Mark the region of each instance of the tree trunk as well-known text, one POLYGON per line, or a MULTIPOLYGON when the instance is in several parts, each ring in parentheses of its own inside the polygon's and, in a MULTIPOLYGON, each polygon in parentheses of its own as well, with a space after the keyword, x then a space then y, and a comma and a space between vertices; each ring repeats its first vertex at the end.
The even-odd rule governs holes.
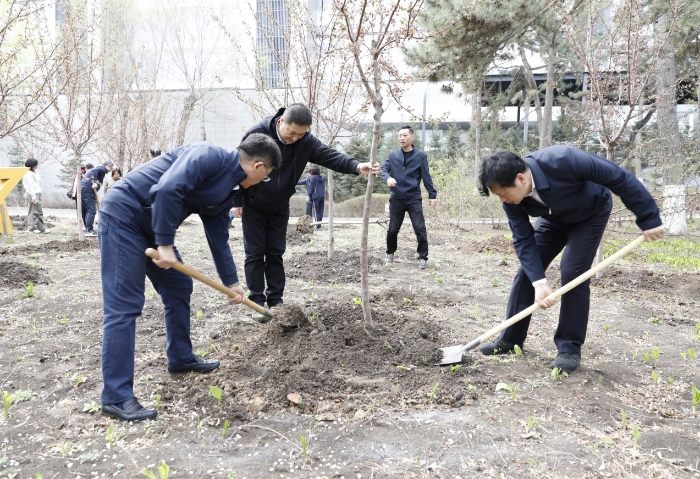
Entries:
MULTIPOLYGON (((372 195, 375 177, 370 173, 368 177, 363 213, 363 218, 360 253, 361 253, 361 276, 362 298, 362 306, 365 323, 370 327, 374 327, 371 310, 369 291, 368 239, 372 195)), ((377 163, 377 153, 380 136, 381 119, 383 112, 383 104, 378 87, 375 91, 378 98, 373 102, 375 111, 370 159, 370 167, 377 163)), ((378 73, 374 78, 378 78, 378 73)))
POLYGON ((332 260, 334 253, 334 228, 333 230, 334 222, 334 213, 333 174, 332 170, 328 169, 328 214, 328 232, 329 236, 328 249, 328 258, 332 260))
POLYGON ((76 208, 78 224, 78 237, 79 241, 84 241, 84 237, 82 215, 81 190, 81 181, 82 181, 80 156, 78 156, 76 165, 77 173, 76 200, 76 208))
POLYGON ((542 127, 540 131, 540 149, 548 147, 552 144, 552 125, 553 105, 554 75, 555 75, 554 64, 556 52, 555 51, 555 39, 554 35, 548 48, 547 63, 547 81, 545 99, 545 105, 543 115, 542 127))
MULTIPOLYGON (((538 130, 540 134, 543 129, 543 124, 542 111, 538 88, 532 72, 532 69, 526 56, 525 49, 521 46, 519 47, 521 59, 523 63, 522 70, 530 88, 531 92, 534 92, 533 96, 533 100, 536 113, 538 130)), ((529 105, 529 99, 525 98, 527 99, 529 105)))
POLYGON ((205 125, 206 120, 206 116, 205 102, 203 97, 200 102, 200 141, 206 141, 206 123, 205 125))
POLYGON ((194 93, 190 92, 186 98, 184 103, 180 121, 178 128, 177 145, 175 146, 180 146, 184 144, 186 131, 187 127, 189 124, 191 115, 195 105, 197 99, 194 93))
POLYGON ((481 161, 481 118, 482 120, 481 109, 482 86, 480 82, 480 85, 475 93, 472 97, 473 102, 472 105, 472 124, 474 128, 474 179, 478 176, 479 165, 481 161))
POLYGON ((656 93, 657 119, 659 135, 659 145, 666 159, 663 170, 664 183, 663 219, 668 234, 684 233, 687 229, 685 207, 685 188, 683 184, 684 176, 682 164, 680 138, 678 129, 674 51, 674 47, 668 32, 668 14, 662 14, 654 27, 655 39, 660 45, 659 66, 656 74, 657 80, 656 93))

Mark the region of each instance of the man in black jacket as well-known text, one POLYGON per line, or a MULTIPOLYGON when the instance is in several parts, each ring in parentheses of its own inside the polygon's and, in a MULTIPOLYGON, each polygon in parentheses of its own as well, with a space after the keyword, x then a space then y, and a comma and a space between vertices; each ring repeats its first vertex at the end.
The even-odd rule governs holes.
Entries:
MULTIPOLYGON (((250 291, 249 300, 263 306, 266 300, 269 307, 282 304, 285 282, 283 258, 286 248, 286 234, 289 217, 289 200, 294 195, 296 185, 305 170, 307 163, 311 162, 341 173, 368 175, 371 169, 370 163, 360 163, 355 159, 323 144, 310 132, 312 113, 306 106, 297 103, 281 109, 272 117, 265 118, 247 132, 243 139, 254 133, 261 133, 275 139, 282 153, 282 167, 271 172, 270 181, 253 186, 241 192, 234 202, 234 216, 242 219, 245 259, 245 278, 250 291)), ((266 317, 254 312, 253 318, 263 322, 266 317)), ((379 165, 375 165, 373 173, 377 174, 379 165)))
POLYGON ((420 185, 421 179, 429 195, 430 206, 435 206, 437 193, 430 178, 427 156, 424 152, 413 147, 414 133, 410 126, 406 125, 401 127, 398 137, 401 149, 392 150, 382 166, 382 176, 390 190, 390 221, 386 239, 387 243, 385 262, 390 264, 394 259, 394 254, 397 249, 397 237, 407 211, 419 243, 417 249, 419 269, 427 269, 428 249, 428 241, 422 207, 420 185))

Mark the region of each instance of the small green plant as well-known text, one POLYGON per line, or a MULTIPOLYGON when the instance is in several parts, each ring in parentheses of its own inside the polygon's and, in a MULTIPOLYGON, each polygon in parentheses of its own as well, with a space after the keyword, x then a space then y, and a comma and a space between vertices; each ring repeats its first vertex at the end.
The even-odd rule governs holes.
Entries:
POLYGON ((523 353, 522 349, 516 343, 514 346, 514 350, 516 354, 516 355, 521 356, 523 353))
POLYGON ((643 351, 642 353, 643 355, 643 363, 646 364, 649 360, 649 353, 643 351))
POLYGON ((403 300, 404 303, 407 304, 411 303, 411 299, 407 298, 404 297, 403 300))
POLYGON ((689 348, 688 349, 688 358, 690 359, 691 363, 694 362, 694 361, 696 357, 696 352, 693 347, 689 348))
POLYGON ((225 438, 229 427, 230 425, 229 421, 227 419, 224 421, 224 425, 222 434, 222 438, 225 438))
POLYGON ((456 373, 457 372, 461 369, 462 365, 460 364, 456 364, 458 365, 454 365, 450 366, 450 370, 452 373, 456 373))
POLYGON ((160 404, 162 397, 160 394, 156 394, 155 396, 156 404, 156 410, 158 410, 160 406, 160 404))
POLYGON ((216 386, 210 386, 210 393, 214 398, 218 400, 218 406, 222 406, 221 405, 223 398, 223 390, 222 390, 216 386))
POLYGON ((443 280, 437 275, 435 275, 435 283, 438 284, 442 284, 443 280))
POLYGON ((513 402, 515 402, 517 393, 519 390, 519 386, 515 384, 510 385, 510 384, 499 382, 496 387, 496 391, 503 390, 505 390, 511 394, 511 398, 513 402))
POLYGON ((156 298, 157 294, 156 290, 155 289, 151 289, 149 292, 151 298, 154 299, 156 298))
POLYGON ((26 285, 23 286, 24 290, 24 291, 21 295, 22 298, 31 298, 36 296, 36 286, 33 282, 29 281, 26 285))
POLYGON ((540 420, 537 419, 535 415, 530 415, 532 416, 529 416, 525 424, 524 428, 526 433, 533 432, 540 426, 540 420))
POLYGON ((14 404, 18 404, 26 401, 30 401, 37 397, 37 393, 32 391, 18 390, 13 394, 13 398, 12 403, 14 404))
POLYGON ((693 408, 693 413, 695 413, 697 408, 697 405, 700 404, 700 390, 693 384, 695 383, 691 383, 691 389, 693 408))
POLYGON ((100 408, 100 404, 97 403, 92 399, 91 398, 85 403, 84 404, 82 412, 87 412, 91 414, 94 413, 100 412, 101 406, 100 408))
POLYGON ((145 468, 138 472, 150 479, 169 479, 170 468, 165 461, 161 461, 161 463, 158 467, 158 477, 151 471, 149 469, 145 468))
POLYGON ((553 381, 557 381, 561 379, 563 377, 568 377, 568 373, 560 368, 554 367, 556 368, 553 368, 550 374, 553 381))
POLYGON ((493 278, 492 282, 492 286, 495 287, 497 287, 499 283, 499 282, 498 278, 493 278))
POLYGON ((680 353, 683 360, 687 359, 687 352, 683 352, 681 353, 680 353))
POLYGON ((430 401, 433 402, 434 400, 439 387, 440 382, 437 382, 434 386, 430 395, 430 401))
POLYGON ((4 414, 6 418, 9 418, 9 410, 13 400, 13 396, 7 392, 3 392, 3 404, 4 414))
POLYGON ((633 434, 634 448, 637 449, 639 436, 640 435, 639 428, 635 425, 633 429, 633 434))
POLYGON ((307 439, 301 434, 298 436, 300 437, 300 441, 302 452, 302 454, 304 458, 305 463, 308 459, 307 439))
POLYGON ((58 324, 64 326, 68 324, 69 324, 69 320, 66 314, 62 314, 62 317, 57 320, 58 324))
POLYGON ((309 322, 313 324, 314 322, 317 318, 319 314, 318 312, 315 312, 307 318, 309 322))
POLYGON ((110 424, 110 425, 107 431, 107 440, 109 449, 112 450, 114 449, 124 434, 124 430, 122 429, 119 434, 115 437, 115 431, 114 424, 110 424))
POLYGON ((632 355, 632 359, 636 359, 636 358, 638 354, 638 350, 635 350, 633 354, 632 355))
POLYGON ((312 292, 310 296, 310 299, 312 302, 315 301, 316 297, 316 293, 314 292, 312 292))
POLYGON ((668 377, 666 381, 666 384, 667 386, 673 384, 674 382, 674 378, 672 377, 668 377))
POLYGON ((621 410, 621 426, 623 430, 626 430, 627 428, 627 414, 625 410, 621 410))
POLYGON ((609 323, 605 323, 604 328, 606 335, 609 333, 610 324, 609 323))
POLYGON ((467 384, 467 391, 471 394, 475 394, 478 392, 478 388, 475 385, 471 384, 467 384))
POLYGON ((361 306, 362 304, 362 298, 357 298, 353 297, 352 300, 354 306, 361 306))
POLYGON ((203 312, 200 310, 199 309, 196 313, 196 321, 200 321, 203 315, 203 312))
POLYGON ((75 387, 79 387, 83 385, 86 382, 87 378, 86 376, 76 373, 70 378, 73 382, 75 387))
POLYGON ((695 325, 694 340, 696 341, 700 340, 700 322, 697 322, 695 325))
POLYGON ((660 354, 660 352, 658 348, 656 347, 652 347, 652 350, 650 356, 651 359, 654 364, 658 361, 660 354))
POLYGON ((652 370, 652 378, 654 382, 658 384, 660 380, 660 377, 657 371, 656 370, 652 370))
POLYGON ((659 317, 653 316, 649 318, 649 322, 653 323, 654 324, 659 324, 661 321, 659 317))

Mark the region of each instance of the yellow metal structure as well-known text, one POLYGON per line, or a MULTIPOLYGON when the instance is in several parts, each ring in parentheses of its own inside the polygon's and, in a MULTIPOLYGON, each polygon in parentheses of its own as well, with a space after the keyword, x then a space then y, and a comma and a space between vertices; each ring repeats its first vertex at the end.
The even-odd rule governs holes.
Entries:
POLYGON ((28 170, 26 167, 7 167, 3 168, 0 168, 0 213, 2 214, 2 218, 0 218, 0 233, 4 235, 10 235, 14 234, 13 229, 5 199, 19 182, 20 182, 28 170))

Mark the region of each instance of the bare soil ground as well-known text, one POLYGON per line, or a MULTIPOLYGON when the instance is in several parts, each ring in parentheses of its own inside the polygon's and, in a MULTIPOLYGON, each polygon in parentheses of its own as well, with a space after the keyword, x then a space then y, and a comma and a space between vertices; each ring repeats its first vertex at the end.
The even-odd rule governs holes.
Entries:
MULTIPOLYGON (((639 263, 633 253, 593 282, 591 315, 581 370, 567 377, 552 378, 548 365, 556 353, 552 340, 559 309, 536 313, 523 354, 492 358, 470 351, 458 367, 436 367, 440 347, 464 344, 504 319, 508 291, 518 263, 504 230, 429 228, 431 251, 428 271, 420 271, 414 259, 415 238, 410 227, 402 228, 395 264, 384 266, 384 228, 374 225, 370 231, 373 328, 364 323, 360 301, 359 226, 336 227, 336 256, 327 259, 327 230, 304 235, 290 227, 288 232, 286 305, 298 307, 277 312, 297 319, 300 327, 283 329, 275 323, 257 324, 244 308, 230 304, 220 293, 196 282, 192 303, 192 336, 197 354, 222 360, 221 369, 206 375, 167 373, 162 305, 150 283, 146 283, 146 305, 137 326, 135 393, 145 406, 159 408, 159 417, 153 422, 126 424, 98 414, 101 385, 100 360, 102 297, 96 237, 79 244, 72 220, 56 219, 51 235, 24 233, 0 240, 0 389, 14 396, 7 415, 0 416, 0 478, 144 477, 138 472, 148 467, 158 478, 157 466, 165 460, 173 477, 299 478, 442 477, 700 477, 700 416, 692 412, 691 383, 700 384, 699 368, 687 349, 700 345, 695 333, 700 301, 700 278, 697 272, 678 272, 664 265, 639 263), (222 392, 220 401, 211 394, 212 385, 222 392), (497 388, 503 382, 512 392, 497 388)), ((181 227, 176 242, 187 264, 215 278, 215 272, 201 225, 191 220, 181 227)), ((240 225, 231 230, 231 246, 241 271, 243 259, 240 225)), ((555 264, 548 275, 558 279, 555 264)))

